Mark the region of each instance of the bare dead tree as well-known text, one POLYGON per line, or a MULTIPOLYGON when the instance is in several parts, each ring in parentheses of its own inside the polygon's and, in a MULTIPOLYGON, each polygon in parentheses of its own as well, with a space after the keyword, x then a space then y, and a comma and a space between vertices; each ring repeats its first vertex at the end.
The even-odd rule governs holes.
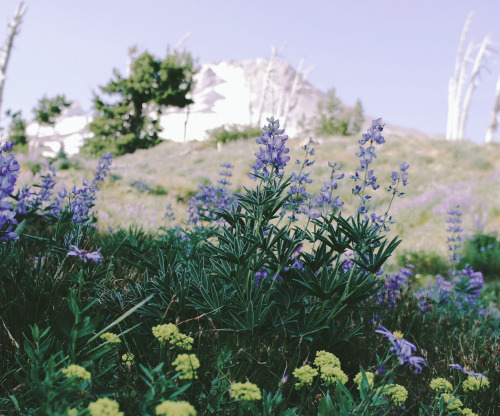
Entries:
POLYGON ((446 136, 447 140, 464 140, 466 122, 471 102, 472 94, 479 84, 481 71, 485 66, 487 56, 493 51, 490 37, 486 36, 478 48, 471 42, 465 47, 470 26, 474 13, 471 11, 466 19, 460 40, 455 67, 454 75, 449 79, 448 98, 448 112, 446 136), (469 64, 473 64, 471 72, 469 72, 469 64), (477 51, 475 58, 473 56, 476 49, 477 51))
POLYGON ((25 7, 22 1, 18 6, 15 14, 12 19, 8 24, 7 38, 2 48, 2 54, 0 60, 0 116, 3 96, 3 92, 6 78, 6 74, 11 52, 13 47, 14 41, 15 36, 19 33, 19 27, 22 22, 22 18, 26 12, 27 8, 25 7))
POLYGON ((265 100, 268 91, 270 86, 271 76, 273 69, 274 61, 276 57, 277 53, 276 47, 271 47, 271 57, 269 61, 267 66, 262 90, 259 102, 258 110, 257 125, 260 126, 262 117, 265 100))
POLYGON ((493 49, 491 49, 492 43, 490 37, 486 36, 483 41, 476 56, 472 70, 470 80, 464 100, 462 107, 462 111, 460 115, 460 122, 457 136, 459 140, 463 140, 465 133, 465 126, 471 101, 473 91, 476 89, 480 81, 479 77, 481 69, 485 66, 485 59, 493 49))
POLYGON ((298 99, 298 95, 305 80, 302 72, 302 68, 304 63, 304 58, 301 58, 295 76, 290 95, 286 103, 285 108, 285 112, 282 119, 282 124, 283 128, 285 128, 289 113, 296 106, 298 99))
POLYGON ((458 83, 459 85, 460 74, 463 68, 465 47, 468 33, 474 13, 472 10, 466 19, 460 40, 457 55, 454 74, 452 78, 450 78, 448 96, 448 111, 447 128, 446 139, 450 141, 453 137, 453 127, 456 123, 455 122, 457 115, 456 103, 458 83))
POLYGON ((488 130, 486 134, 485 141, 487 144, 493 140, 493 136, 496 131, 498 127, 499 122, 500 104, 500 75, 496 85, 496 94, 495 103, 493 109, 492 120, 488 130))

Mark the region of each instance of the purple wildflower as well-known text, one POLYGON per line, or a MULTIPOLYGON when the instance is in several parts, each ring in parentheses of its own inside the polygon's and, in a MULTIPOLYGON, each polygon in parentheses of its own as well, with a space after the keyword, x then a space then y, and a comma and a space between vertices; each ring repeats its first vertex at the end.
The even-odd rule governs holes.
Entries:
POLYGON ((379 325, 379 329, 374 331, 383 335, 392 343, 392 346, 390 352, 394 354, 398 357, 400 365, 411 366, 415 368, 413 373, 419 374, 422 370, 422 365, 428 366, 426 362, 422 357, 413 356, 413 352, 417 349, 415 345, 404 339, 402 334, 398 331, 398 332, 391 333, 388 329, 381 325, 379 325))
POLYGON ((484 375, 484 374, 471 371, 466 367, 465 368, 458 364, 450 364, 449 367, 455 369, 457 369, 468 375, 472 376, 476 378, 481 377, 487 380, 489 379, 484 375))
POLYGON ((75 256, 79 258, 85 262, 86 264, 89 260, 96 263, 100 262, 102 259, 102 257, 100 253, 100 249, 96 250, 98 251, 91 252, 81 249, 80 249, 75 245, 70 245, 70 251, 68 251, 67 256, 75 256))
POLYGON ((462 229, 460 224, 462 223, 461 218, 462 214, 460 210, 460 206, 457 205, 455 209, 450 209, 448 212, 448 217, 446 222, 449 224, 446 230, 448 234, 447 241, 450 254, 449 255, 449 259, 453 267, 453 275, 455 272, 455 267, 456 263, 459 263, 462 259, 459 251, 461 247, 463 229, 462 229))
POLYGON ((98 190, 99 188, 99 184, 104 182, 105 178, 110 170, 111 165, 112 161, 112 156, 110 152, 102 155, 100 161, 98 162, 98 166, 93 178, 92 187, 93 189, 98 190))
POLYGON ((263 128, 263 132, 260 137, 256 140, 257 144, 261 144, 265 146, 259 148, 259 152, 255 153, 256 158, 256 162, 252 167, 254 170, 254 175, 250 175, 254 177, 260 169, 265 175, 269 175, 268 167, 277 174, 280 175, 280 170, 284 168, 291 157, 285 155, 289 153, 289 149, 285 147, 285 143, 289 136, 283 135, 284 131, 283 129, 279 129, 279 120, 275 120, 271 117, 266 120, 270 123, 263 128))
POLYGON ((2 231, 1 239, 4 241, 14 240, 18 238, 17 234, 13 230, 13 226, 17 224, 17 220, 15 218, 16 213, 10 210, 12 205, 11 201, 6 201, 5 199, 10 197, 14 189, 20 167, 13 154, 5 156, 1 153, 9 151, 13 148, 15 142, 11 141, 4 144, 0 149, 0 231, 2 231), (3 228, 7 226, 5 230, 3 228))

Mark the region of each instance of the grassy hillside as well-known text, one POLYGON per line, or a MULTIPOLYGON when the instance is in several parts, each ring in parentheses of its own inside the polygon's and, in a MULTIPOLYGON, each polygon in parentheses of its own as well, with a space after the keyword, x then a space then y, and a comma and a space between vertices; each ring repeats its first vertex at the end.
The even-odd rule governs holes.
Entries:
MULTIPOLYGON (((404 198, 395 200, 391 212, 395 221, 392 232, 404 238, 398 253, 421 250, 445 256, 447 251, 446 240, 446 226, 447 210, 459 204, 463 213, 463 226, 468 236, 476 232, 494 233, 500 226, 500 143, 494 143, 480 146, 469 142, 453 143, 448 141, 386 135, 386 143, 377 149, 377 158, 372 165, 381 187, 374 194, 372 205, 378 214, 384 213, 391 196, 384 190, 390 183, 390 173, 404 161, 410 164, 409 181, 404 198)), ((168 222, 163 218, 166 205, 172 204, 178 222, 187 220, 186 203, 197 191, 199 184, 217 181, 221 163, 228 162, 234 164, 231 190, 238 191, 253 183, 248 177, 258 146, 253 140, 230 143, 219 150, 203 142, 176 143, 167 141, 154 148, 117 158, 113 161, 111 180, 104 185, 97 202, 101 229, 138 225, 151 232, 168 222)), ((341 182, 339 192, 347 206, 357 203, 351 193, 353 182, 349 177, 359 163, 355 153, 359 150, 358 137, 331 137, 318 139, 316 146, 316 163, 310 168, 313 181, 308 190, 316 194, 329 175, 328 161, 338 161, 347 175, 341 182)), ((73 184, 85 177, 90 178, 97 162, 93 160, 80 160, 81 169, 58 170, 57 185, 73 184)), ((290 159, 286 173, 290 174, 298 169, 292 162, 305 157, 301 149, 306 140, 289 139, 290 159)), ((25 174, 21 182, 37 180, 25 174)))

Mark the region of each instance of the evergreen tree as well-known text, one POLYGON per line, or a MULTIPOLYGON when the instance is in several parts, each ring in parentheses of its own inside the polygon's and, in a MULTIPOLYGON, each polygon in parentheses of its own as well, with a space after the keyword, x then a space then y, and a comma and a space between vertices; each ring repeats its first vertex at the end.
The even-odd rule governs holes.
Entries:
POLYGON ((131 64, 129 77, 123 77, 115 70, 112 79, 107 85, 100 87, 101 92, 112 99, 108 102, 96 95, 94 99, 95 116, 93 122, 89 125, 94 137, 88 140, 85 147, 88 152, 95 154, 110 151, 116 155, 131 153, 138 149, 147 149, 161 142, 158 136, 161 131, 159 119, 165 107, 172 106, 182 108, 194 102, 186 96, 191 90, 195 72, 193 60, 190 54, 186 52, 181 53, 176 50, 172 53, 167 52, 166 59, 160 60, 147 52, 138 56, 131 64))
POLYGON ((353 109, 353 115, 351 119, 351 121, 350 134, 354 135, 358 135, 361 131, 364 120, 364 112, 361 101, 358 98, 353 109))
POLYGON ((24 148, 27 144, 26 121, 22 117, 21 111, 13 113, 11 110, 7 110, 6 115, 11 118, 8 130, 8 134, 9 140, 13 140, 15 144, 17 150, 20 146, 24 148))
POLYGON ((70 106, 71 102, 67 101, 65 95, 58 95, 53 98, 48 98, 45 96, 38 101, 38 105, 32 110, 35 115, 35 120, 41 125, 48 125, 53 126, 55 123, 55 118, 61 114, 63 109, 70 106))

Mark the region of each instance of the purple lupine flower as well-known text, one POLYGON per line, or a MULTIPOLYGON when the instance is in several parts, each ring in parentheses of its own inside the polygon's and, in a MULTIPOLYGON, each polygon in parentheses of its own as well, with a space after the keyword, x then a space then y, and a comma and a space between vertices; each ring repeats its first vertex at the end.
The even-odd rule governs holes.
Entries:
POLYGON ((175 221, 175 215, 172 208, 171 204, 168 204, 166 207, 166 211, 164 217, 165 218, 170 221, 175 221))
POLYGON ((476 378, 481 377, 487 380, 489 379, 484 375, 484 374, 471 371, 466 367, 465 368, 458 364, 450 364, 449 367, 455 369, 457 369, 468 375, 472 376, 476 378))
POLYGON ((409 268, 414 266, 407 266, 406 268, 402 268, 394 274, 385 276, 384 286, 382 286, 374 297, 374 301, 380 305, 385 304, 389 308, 393 308, 397 305, 408 286, 408 278, 414 275, 409 268))
POLYGON ((25 186, 19 191, 18 192, 17 196, 18 202, 15 210, 17 214, 27 214, 32 206, 32 202, 33 202, 30 198, 32 194, 32 193, 29 187, 25 186))
POLYGON ((428 366, 426 362, 422 357, 413 356, 413 352, 417 350, 416 346, 403 338, 403 335, 399 331, 392 333, 386 328, 380 324, 377 326, 381 329, 376 329, 375 332, 384 335, 392 344, 390 352, 394 354, 398 357, 400 365, 411 366, 415 368, 413 373, 419 374, 422 370, 422 365, 428 366))
POLYGON ((13 154, 5 155, 5 157, 2 153, 12 150, 14 143, 13 141, 4 144, 0 149, 0 231, 2 231, 1 239, 5 242, 11 240, 15 240, 19 237, 13 230, 13 226, 17 224, 17 221, 15 217, 16 213, 11 210, 11 201, 5 200, 13 193, 20 167, 13 154))
POLYGON ((446 221, 449 224, 446 231, 448 232, 447 242, 450 254, 449 255, 449 259, 453 267, 453 274, 455 271, 455 264, 460 262, 462 258, 459 252, 461 247, 461 243, 463 239, 462 234, 464 230, 462 229, 460 224, 462 223, 461 218, 462 214, 460 210, 460 206, 457 205, 455 209, 450 209, 448 212, 448 217, 446 221))
POLYGON ((73 215, 72 220, 77 223, 86 223, 90 221, 90 211, 94 204, 96 197, 94 188, 88 186, 89 184, 88 180, 83 180, 83 187, 79 189, 75 185, 72 190, 72 193, 74 197, 73 201, 70 204, 70 210, 73 215))
POLYGON ((369 170, 369 166, 376 157, 375 148, 374 144, 383 144, 385 140, 381 133, 383 126, 381 119, 372 120, 372 126, 368 129, 366 134, 363 134, 362 138, 359 142, 360 146, 360 151, 356 154, 360 160, 360 164, 356 169, 356 173, 350 176, 355 182, 362 182, 359 184, 357 183, 352 190, 353 195, 359 195, 361 199, 358 211, 363 214, 368 211, 367 203, 370 198, 365 192, 366 187, 371 186, 374 191, 380 186, 376 183, 377 179, 373 174, 373 170, 369 170), (359 172, 365 172, 364 175, 360 175, 359 172), (368 143, 368 147, 363 146, 368 143))
POLYGON ((268 167, 275 173, 279 175, 281 170, 285 167, 290 158, 287 154, 289 153, 289 149, 284 145, 289 136, 283 135, 284 131, 283 129, 279 129, 279 120, 275 120, 271 117, 266 120, 270 123, 263 128, 263 132, 260 137, 256 140, 257 144, 261 144, 265 146, 259 148, 259 152, 255 153, 256 158, 256 162, 252 167, 254 170, 254 175, 250 175, 253 177, 261 170, 266 175, 270 174, 268 167))
POLYGON ((99 248, 97 251, 91 252, 81 249, 80 249, 75 245, 70 245, 70 251, 68 251, 67 256, 67 257, 71 256, 75 256, 79 258, 85 262, 86 264, 88 261, 92 261, 95 263, 102 261, 102 257, 99 248))
POLYGON ((93 178, 92 187, 93 189, 98 190, 99 188, 99 184, 104 182, 105 178, 110 170, 111 165, 112 161, 112 156, 110 152, 102 155, 100 161, 98 162, 98 166, 93 178))

